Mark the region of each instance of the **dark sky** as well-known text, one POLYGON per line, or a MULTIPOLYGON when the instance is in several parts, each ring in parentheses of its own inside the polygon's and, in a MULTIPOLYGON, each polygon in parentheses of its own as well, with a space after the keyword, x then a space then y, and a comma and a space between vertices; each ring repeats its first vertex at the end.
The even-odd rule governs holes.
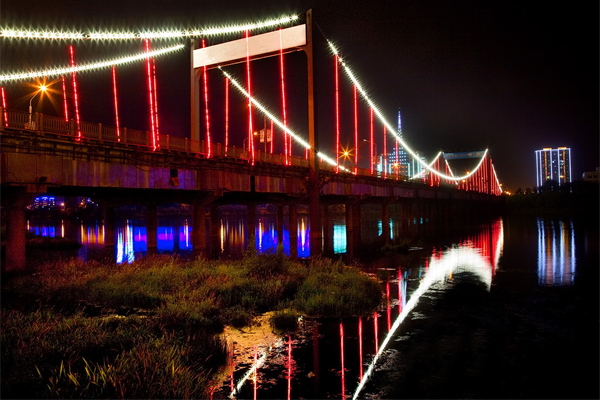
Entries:
MULTIPOLYGON (((516 1, 497 2, 424 0, 416 1, 243 1, 120 0, 89 1, 85 0, 0 0, 0 26, 17 28, 75 30, 140 30, 183 29, 250 22, 313 9, 318 35, 334 42, 389 121, 395 124, 397 110, 401 109, 404 138, 410 146, 429 157, 441 150, 448 152, 489 148, 500 180, 508 190, 535 186, 534 150, 546 147, 570 146, 572 154, 573 179, 579 179, 583 171, 593 170, 599 165, 598 94, 598 2, 563 3, 516 1)), ((170 126, 176 135, 189 130, 188 52, 182 52, 157 59, 161 134, 170 126)), ((55 66, 58 58, 64 65, 68 60, 65 43, 2 40, 0 67, 3 73, 55 66)), ((111 124, 111 90, 108 69, 101 72, 80 73, 83 120, 111 124)), ((143 112, 145 105, 142 65, 130 65, 119 69, 120 89, 130 110, 123 124, 134 129, 147 129, 143 112)), ((139 44, 91 44, 75 44, 79 63, 90 62, 139 51, 139 44)), ((23 81, 6 85, 9 107, 26 111, 30 90, 23 81)), ((325 48, 318 53, 319 89, 331 84, 332 63, 325 48)), ((331 100, 319 100, 321 118, 330 114, 331 100)), ((330 136, 330 129, 319 127, 324 144, 330 136)), ((303 67, 294 66, 291 57, 289 70, 299 76, 303 67)), ((303 78, 290 83, 290 97, 299 83, 303 78)), ((154 43, 156 48, 174 43, 154 43)))

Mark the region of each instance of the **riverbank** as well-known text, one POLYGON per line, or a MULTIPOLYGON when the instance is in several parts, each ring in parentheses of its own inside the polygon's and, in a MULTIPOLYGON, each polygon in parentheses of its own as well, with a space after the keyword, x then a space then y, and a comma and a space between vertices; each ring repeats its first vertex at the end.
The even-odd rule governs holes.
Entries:
POLYGON ((382 293, 378 282, 352 267, 325 259, 315 260, 308 265, 292 261, 281 254, 247 256, 235 261, 182 260, 165 256, 146 257, 131 264, 105 264, 75 260, 48 265, 33 273, 2 277, 2 392, 4 398, 208 398, 230 352, 226 339, 221 336, 226 326, 239 327, 253 326, 255 317, 274 310, 269 322, 271 329, 290 330, 289 315, 342 316, 371 314, 381 303, 382 293))

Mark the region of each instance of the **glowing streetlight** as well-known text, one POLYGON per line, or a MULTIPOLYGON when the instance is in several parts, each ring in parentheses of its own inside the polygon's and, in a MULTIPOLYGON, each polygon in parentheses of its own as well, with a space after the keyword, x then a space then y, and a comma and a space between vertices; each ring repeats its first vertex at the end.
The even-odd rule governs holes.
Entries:
POLYGON ((47 86, 45 85, 40 85, 39 88, 35 93, 30 99, 29 106, 29 113, 28 126, 31 130, 32 124, 32 101, 40 92, 44 92, 47 90, 47 86))

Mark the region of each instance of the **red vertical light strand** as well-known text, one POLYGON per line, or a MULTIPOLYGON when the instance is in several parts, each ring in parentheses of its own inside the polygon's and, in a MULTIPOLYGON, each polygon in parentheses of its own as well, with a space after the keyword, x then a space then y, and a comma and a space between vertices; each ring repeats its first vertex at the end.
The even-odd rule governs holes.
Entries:
POLYGON ((396 138, 395 144, 395 148, 396 174, 396 178, 398 181, 399 177, 400 164, 399 151, 399 143, 397 139, 396 138))
MULTIPOLYGON (((282 112, 283 125, 287 128, 287 112, 285 91, 284 68, 283 48, 282 35, 282 31, 280 27, 279 31, 280 47, 280 53, 279 57, 280 65, 280 76, 281 90, 282 112)), ((291 161, 289 157, 291 154, 291 141, 288 140, 288 133, 284 130, 283 134, 284 142, 284 159, 285 165, 290 165, 291 161)))
POLYGON ((358 316, 358 329, 359 351, 359 379, 362 380, 363 374, 364 373, 363 368, 363 330, 362 317, 358 316))
POLYGON ((340 320, 340 351, 341 373, 341 396, 343 400, 345 397, 345 370, 344 347, 344 333, 343 324, 340 320))
POLYGON ((270 153, 273 153, 274 147, 274 137, 275 139, 274 130, 274 122, 271 118, 270 123, 270 130, 271 134, 270 147, 270 153))
POLYGON ((385 124, 383 127, 383 158, 382 162, 383 172, 383 177, 386 178, 387 176, 387 130, 385 124))
MULTIPOLYGON (((203 68, 203 83, 205 114, 206 131, 207 151, 207 158, 210 158, 212 154, 211 144, 210 125, 209 115, 208 98, 207 69, 206 64, 203 68)), ((205 48, 205 38, 202 41, 202 47, 205 48)))
POLYGON ((5 88, 3 87, 0 88, 2 105, 3 110, 4 122, 4 126, 8 127, 9 126, 8 122, 8 118, 6 97, 5 88))
POLYGON ((378 353, 378 315, 376 311, 373 316, 374 324, 374 330, 375 348, 375 353, 378 353))
POLYGON ((339 172, 340 142, 340 123, 339 100, 339 74, 338 59, 338 55, 334 55, 335 77, 335 98, 336 136, 336 172, 339 172))
POLYGON ((62 80, 63 102, 64 109, 64 113, 65 121, 69 122, 67 99, 66 80, 64 75, 61 76, 62 80))
POLYGON ((358 170, 358 155, 359 151, 358 140, 358 102, 357 89, 356 85, 353 85, 354 97, 354 149, 355 147, 354 156, 354 173, 357 174, 358 170))
MULTIPOLYGON (((149 56, 146 59, 146 66, 148 89, 149 106, 150 114, 151 138, 151 145, 154 151, 156 149, 156 130, 154 108, 154 103, 153 84, 152 73, 151 60, 149 56)), ((150 53, 150 44, 149 39, 145 39, 145 49, 146 53, 150 53)))
POLYGON ((115 118, 117 141, 121 141, 120 132, 120 125, 118 109, 118 100, 117 89, 116 70, 116 66, 112 65, 112 78, 113 88, 114 104, 115 118))
POLYGON ((225 152, 227 156, 227 154, 229 142, 229 87, 230 83, 229 78, 225 78, 225 152))
POLYGON ((287 394, 287 400, 291 400, 291 380, 293 371, 292 356, 292 340, 290 335, 288 335, 288 344, 287 365, 287 379, 288 383, 287 394))
POLYGON ((156 147, 159 148, 160 146, 160 139, 159 141, 160 135, 159 123, 158 104, 158 98, 157 94, 158 92, 157 88, 156 69, 156 65, 154 57, 152 60, 152 70, 153 86, 154 104, 155 126, 155 139, 156 147))
POLYGON ((371 175, 374 175, 375 169, 375 158, 376 156, 374 152, 374 113, 373 108, 370 108, 370 155, 371 175))
POLYGON ((388 333, 391 329, 391 297, 390 288, 391 290, 389 279, 388 279, 386 283, 386 298, 387 302, 386 302, 387 322, 387 327, 388 333))
POLYGON ((252 113, 251 90, 251 80, 250 67, 249 44, 249 31, 247 30, 245 31, 246 45, 247 54, 246 61, 247 82, 248 102, 248 137, 249 147, 251 154, 251 164, 254 165, 255 161, 254 147, 253 138, 253 122, 252 113))
POLYGON ((76 73, 74 69, 75 68, 74 51, 74 45, 69 46, 71 68, 73 68, 72 75, 72 81, 74 98, 76 126, 77 132, 76 134, 77 138, 81 138, 80 118, 78 93, 77 86, 76 73))

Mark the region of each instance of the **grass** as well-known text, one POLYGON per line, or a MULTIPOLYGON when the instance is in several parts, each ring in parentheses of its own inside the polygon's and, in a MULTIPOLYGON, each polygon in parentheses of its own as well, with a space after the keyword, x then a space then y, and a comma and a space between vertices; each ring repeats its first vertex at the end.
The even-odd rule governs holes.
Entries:
POLYGON ((299 316, 347 316, 371 313, 379 306, 382 294, 379 284, 356 269, 327 259, 314 260, 307 266, 290 260, 282 254, 248 256, 242 260, 224 261, 193 260, 185 261, 169 256, 151 256, 126 264, 110 264, 72 260, 46 266, 43 272, 3 280, 2 291, 1 371, 3 396, 14 398, 205 398, 209 395, 213 377, 225 363, 228 349, 220 335, 225 325, 239 327, 250 326, 255 316, 274 309, 271 325, 275 332, 288 333, 296 329, 299 316))

